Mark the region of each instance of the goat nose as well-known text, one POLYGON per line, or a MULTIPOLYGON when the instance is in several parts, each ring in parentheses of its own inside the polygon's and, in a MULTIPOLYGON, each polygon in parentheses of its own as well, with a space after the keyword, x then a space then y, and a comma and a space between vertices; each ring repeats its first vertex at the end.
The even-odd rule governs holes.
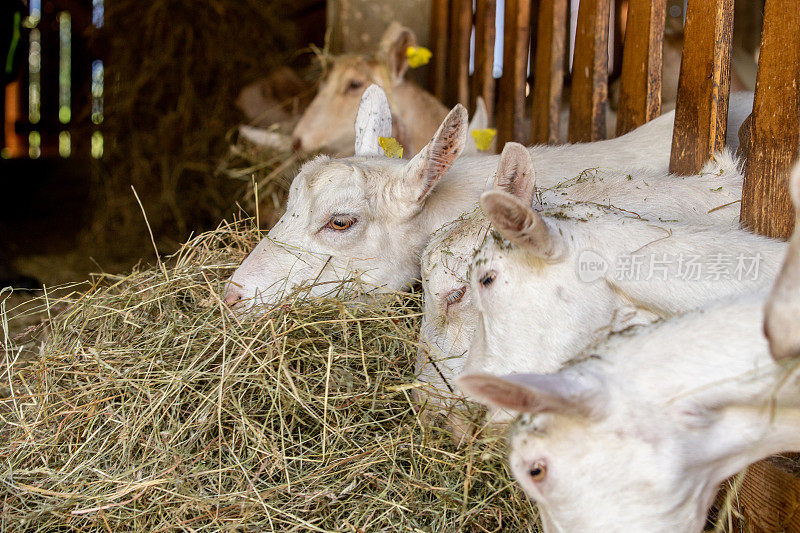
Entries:
POLYGON ((302 142, 300 138, 298 137, 294 137, 292 145, 292 149, 296 152, 297 152, 301 151, 302 147, 302 142))
POLYGON ((223 299, 223 301, 228 307, 233 308, 244 298, 240 290, 234 287, 226 289, 223 299))

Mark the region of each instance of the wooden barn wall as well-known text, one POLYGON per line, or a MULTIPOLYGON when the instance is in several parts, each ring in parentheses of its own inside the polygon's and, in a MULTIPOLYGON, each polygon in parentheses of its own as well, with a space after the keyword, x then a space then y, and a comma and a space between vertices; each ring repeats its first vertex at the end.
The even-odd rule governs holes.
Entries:
MULTIPOLYGON (((328 40, 331 54, 354 53, 371 53, 375 51, 384 31, 392 21, 396 21, 413 30, 420 44, 429 47, 429 27, 431 7, 431 0, 405 0, 397 2, 366 0, 327 0, 327 14, 328 40)), ((419 84, 426 84, 428 75, 425 69, 412 69, 407 75, 419 84)))

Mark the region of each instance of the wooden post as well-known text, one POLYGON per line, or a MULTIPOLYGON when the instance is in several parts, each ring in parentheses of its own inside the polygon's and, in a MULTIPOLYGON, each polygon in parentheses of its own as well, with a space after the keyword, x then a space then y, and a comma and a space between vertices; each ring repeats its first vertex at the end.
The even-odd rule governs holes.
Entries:
POLYGON ((451 0, 450 13, 449 54, 447 59, 449 70, 447 83, 451 90, 449 99, 451 106, 458 102, 469 107, 469 71, 470 37, 473 19, 472 0, 451 0))
POLYGON ((666 0, 630 0, 628 11, 628 23, 623 54, 619 108, 616 135, 621 135, 659 116, 661 111, 661 86, 663 41, 666 12, 666 0))
POLYGON ((493 76, 495 36, 496 0, 476 0, 475 23, 475 58, 473 78, 473 86, 471 99, 472 109, 475 109, 475 101, 478 95, 482 97, 486 105, 487 113, 491 124, 494 113, 495 80, 493 76))
POLYGON ((790 460, 779 457, 772 457, 749 466, 746 473, 739 492, 740 510, 745 519, 748 531, 752 533, 771 533, 780 531, 790 533, 800 533, 800 480, 796 460, 790 460))
POLYGON ((749 154, 746 161, 741 211, 742 225, 759 233, 774 237, 789 238, 794 224, 794 214, 788 190, 788 179, 790 166, 797 156, 800 139, 800 24, 800 3, 796 0, 767 0, 764 15, 764 23, 753 114, 750 123, 749 154))
POLYGON ((506 0, 505 7, 504 42, 504 71, 500 83, 497 113, 498 138, 497 147, 500 151, 506 142, 515 140, 524 141, 526 132, 523 125, 525 106, 525 86, 529 44, 530 40, 529 35, 530 0, 506 0))
POLYGON ((680 175, 696 174, 714 153, 724 146, 726 135, 728 100, 730 81, 730 59, 732 34, 733 0, 688 0, 683 53, 681 64, 670 165, 670 172, 680 175))
POLYGON ((432 67, 430 75, 430 84, 432 92, 440 101, 445 102, 447 98, 447 64, 448 42, 449 12, 450 0, 431 0, 432 4, 431 10, 430 37, 432 56, 432 67))
MULTIPOLYGON (((788 179, 791 165, 797 156, 800 142, 800 35, 797 30, 800 24, 800 4, 795 0, 766 0, 753 114, 749 118, 749 135, 745 135, 748 145, 743 151, 748 154, 746 159, 741 211, 742 225, 759 233, 774 237, 789 238, 795 219, 788 189, 788 179)), ((771 458, 750 466, 743 481, 739 497, 741 512, 751 533, 764 533, 776 531, 800 532, 800 478, 797 470, 778 458, 771 458)))
POLYGON ((534 72, 531 143, 535 144, 558 143, 560 126, 559 122, 564 75, 564 58, 567 47, 567 0, 542 0, 539 7, 539 18, 537 28, 537 39, 534 72))
POLYGON ((582 0, 579 7, 572 75, 572 90, 570 107, 569 134, 569 142, 584 142, 600 140, 606 137, 606 120, 608 69, 608 41, 610 0, 582 0))

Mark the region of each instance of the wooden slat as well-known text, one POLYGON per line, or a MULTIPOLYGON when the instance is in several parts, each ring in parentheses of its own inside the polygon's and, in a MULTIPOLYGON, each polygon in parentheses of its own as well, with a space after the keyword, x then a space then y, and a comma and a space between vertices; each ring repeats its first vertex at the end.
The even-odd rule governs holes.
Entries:
POLYGON ((749 466, 739 493, 740 510, 745 519, 749 533, 770 533, 777 532, 800 533, 800 480, 797 476, 796 462, 778 457, 774 457, 749 466))
POLYGON ((544 0, 530 0, 530 19, 529 23, 530 33, 529 60, 529 69, 526 75, 526 82, 531 91, 533 86, 535 73, 534 64, 534 59, 536 56, 538 23, 542 1, 544 0))
POLYGON ((570 106, 569 135, 570 142, 585 142, 599 140, 605 138, 607 97, 608 67, 608 39, 610 0, 582 0, 579 7, 572 75, 572 90, 570 106))
POLYGON ((666 0, 630 0, 628 11, 628 27, 623 54, 619 108, 616 135, 621 135, 659 116, 661 107, 661 85, 663 41, 666 12, 666 0))
POLYGON ((471 98, 471 109, 475 109, 475 101, 477 96, 481 96, 485 102, 490 124, 493 120, 494 112, 495 81, 493 76, 494 48, 496 32, 495 27, 496 7, 496 0, 476 0, 475 21, 475 58, 473 78, 473 88, 471 98))
POLYGON ((795 0, 767 0, 764 15, 764 23, 755 98, 754 109, 750 122, 750 138, 745 173, 741 212, 742 225, 759 233, 774 237, 788 238, 792 231, 794 219, 787 183, 790 165, 797 155, 800 132, 800 34, 800 3, 795 0))
POLYGON ((449 104, 460 103, 469 106, 469 68, 470 38, 473 16, 471 0, 451 0, 450 11, 450 18, 449 53, 448 60, 449 70, 447 83, 451 90, 449 98, 449 104))
POLYGON ((567 7, 565 25, 566 44, 565 47, 566 52, 564 55, 564 70, 566 78, 571 80, 571 55, 569 44, 572 30, 571 26, 572 10, 573 8, 571 0, 567 0, 567 7))
POLYGON ((505 7, 504 30, 504 49, 503 74, 500 82, 497 113, 498 133, 498 140, 497 147, 499 151, 506 142, 514 140, 524 141, 527 136, 524 130, 525 90, 527 63, 530 38, 529 29, 530 7, 530 0, 506 0, 505 7))
POLYGON ((609 76, 611 81, 621 75, 622 69, 623 53, 625 33, 625 26, 628 20, 628 16, 629 0, 614 0, 613 23, 612 27, 613 37, 613 66, 610 70, 609 76))
POLYGON ((537 27, 536 50, 534 65, 531 144, 557 143, 559 138, 559 122, 564 74, 564 60, 567 44, 567 0, 541 0, 539 8, 539 18, 537 27))
POLYGON ((670 167, 670 172, 681 175, 696 174, 713 154, 724 146, 727 122, 728 97, 730 82, 730 63, 733 9, 733 0, 688 0, 684 42, 675 114, 675 120, 670 167))
POLYGON ((441 101, 446 101, 447 95, 447 64, 448 42, 449 10, 450 0, 431 0, 432 5, 431 10, 431 14, 430 31, 431 35, 430 39, 432 55, 432 64, 430 84, 433 94, 441 101))

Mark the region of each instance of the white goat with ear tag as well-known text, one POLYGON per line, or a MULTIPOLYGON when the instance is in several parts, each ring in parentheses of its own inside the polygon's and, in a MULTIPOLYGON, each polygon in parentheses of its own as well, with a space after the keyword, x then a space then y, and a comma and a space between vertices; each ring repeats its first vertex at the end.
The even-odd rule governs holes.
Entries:
POLYGON ((387 96, 380 86, 372 84, 364 93, 361 99, 355 125, 355 155, 366 157, 383 155, 383 151, 379 143, 379 137, 392 137, 392 116, 387 96))
MULTIPOLYGON (((359 157, 335 159, 320 156, 302 166, 289 191, 286 212, 232 276, 224 294, 224 301, 238 310, 277 303, 292 287, 313 285, 312 295, 334 290, 335 282, 358 278, 373 292, 402 290, 420 276, 420 255, 432 233, 471 209, 484 189, 499 161, 497 156, 463 157, 467 129, 466 110, 456 105, 425 149, 410 161, 380 156, 379 137, 388 135, 390 116, 385 99, 374 88, 362 107, 364 119, 359 121, 359 157)), ((578 188, 589 193, 595 202, 616 202, 615 186, 601 176, 587 180, 584 171, 601 167, 625 180, 627 190, 638 184, 647 189, 652 180, 625 177, 643 166, 657 174, 666 174, 674 118, 668 113, 621 137, 604 141, 562 146, 538 146, 527 149, 536 164, 536 182, 542 189, 557 188, 567 179, 582 175, 578 188)), ((646 192, 650 205, 661 207, 665 202, 681 213, 693 208, 705 218, 723 219, 738 226, 738 208, 707 210, 741 198, 741 175, 735 180, 713 175, 714 204, 697 201, 701 194, 671 191, 664 199, 646 192)), ((736 109, 745 108, 732 95, 729 132, 738 128, 736 109)), ((681 180, 685 188, 690 182, 701 192, 710 188, 703 179, 681 180)), ((659 215, 674 217, 659 209, 659 215)))

